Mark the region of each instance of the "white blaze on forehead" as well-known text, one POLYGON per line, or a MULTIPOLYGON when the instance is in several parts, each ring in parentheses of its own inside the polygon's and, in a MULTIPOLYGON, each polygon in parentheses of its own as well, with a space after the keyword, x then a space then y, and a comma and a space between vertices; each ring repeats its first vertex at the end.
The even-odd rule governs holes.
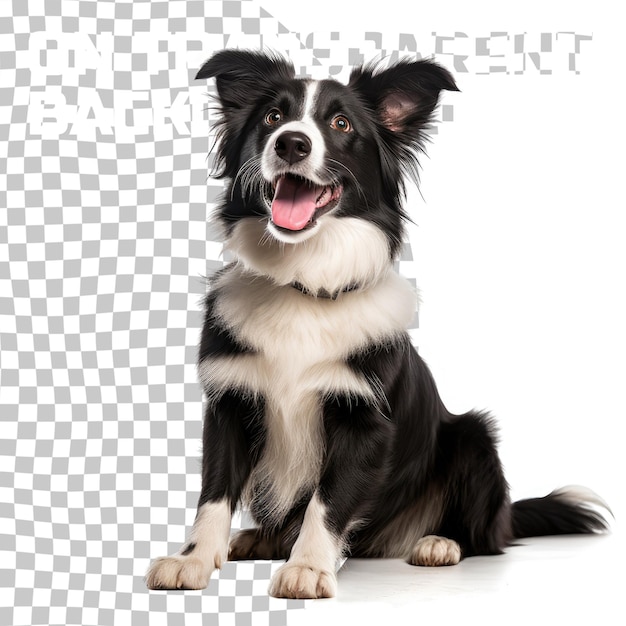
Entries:
POLYGON ((305 96, 305 100, 302 120, 306 122, 314 123, 314 112, 317 99, 317 94, 319 86, 319 83, 315 81, 311 81, 306 85, 305 96))

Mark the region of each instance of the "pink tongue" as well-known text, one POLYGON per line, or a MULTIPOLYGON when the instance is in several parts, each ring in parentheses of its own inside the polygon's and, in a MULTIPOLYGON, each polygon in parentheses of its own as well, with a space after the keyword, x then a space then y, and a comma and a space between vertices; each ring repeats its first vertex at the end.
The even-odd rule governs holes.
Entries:
POLYGON ((323 190, 319 187, 311 186, 304 181, 283 175, 278 181, 272 203, 272 220, 277 226, 296 231, 301 230, 309 223, 315 212, 317 199, 323 190))

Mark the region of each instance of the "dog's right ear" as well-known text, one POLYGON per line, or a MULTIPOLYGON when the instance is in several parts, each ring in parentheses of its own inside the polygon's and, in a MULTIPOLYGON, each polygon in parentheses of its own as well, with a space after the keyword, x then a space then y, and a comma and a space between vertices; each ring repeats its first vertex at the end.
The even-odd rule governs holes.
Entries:
POLYGON ((295 72, 293 65, 282 57, 269 53, 228 49, 217 53, 204 64, 196 75, 195 79, 204 79, 215 77, 219 100, 224 108, 242 108, 254 102, 256 95, 266 87, 268 83, 294 78, 295 72))

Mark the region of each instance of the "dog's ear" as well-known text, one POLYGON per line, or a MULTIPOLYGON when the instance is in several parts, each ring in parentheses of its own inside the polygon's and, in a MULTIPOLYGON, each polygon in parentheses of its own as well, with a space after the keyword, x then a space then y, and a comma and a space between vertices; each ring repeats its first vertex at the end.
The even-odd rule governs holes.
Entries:
POLYGON ((419 184, 419 174, 418 153, 424 150, 424 144, 427 138, 426 130, 438 101, 441 90, 459 91, 451 74, 444 68, 428 59, 417 61, 402 61, 379 72, 374 65, 354 69, 350 77, 349 86, 357 92, 376 116, 381 128, 379 145, 382 175, 388 187, 404 190, 404 181, 399 179, 401 174, 405 174, 419 184))
POLYGON ((196 75, 196 79, 204 79, 215 77, 219 100, 224 108, 242 108, 253 103, 256 95, 266 87, 268 83, 294 78, 295 72, 292 64, 280 56, 261 52, 227 49, 217 53, 204 64, 196 75))
POLYGON ((375 66, 368 66, 364 68, 357 68, 351 73, 349 85, 360 93, 377 114, 379 122, 389 131, 406 135, 413 141, 419 140, 423 129, 430 119, 438 101, 440 90, 458 91, 454 79, 446 69, 430 60, 402 61, 384 70, 377 72, 375 66))

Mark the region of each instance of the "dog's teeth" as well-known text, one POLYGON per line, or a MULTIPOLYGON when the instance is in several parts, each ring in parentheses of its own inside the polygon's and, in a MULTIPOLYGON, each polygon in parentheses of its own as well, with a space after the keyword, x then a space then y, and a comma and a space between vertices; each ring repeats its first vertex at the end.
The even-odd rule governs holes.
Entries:
POLYGON ((328 187, 324 187, 322 192, 317 199, 316 204, 327 204, 329 200, 328 199, 329 189, 328 187))

